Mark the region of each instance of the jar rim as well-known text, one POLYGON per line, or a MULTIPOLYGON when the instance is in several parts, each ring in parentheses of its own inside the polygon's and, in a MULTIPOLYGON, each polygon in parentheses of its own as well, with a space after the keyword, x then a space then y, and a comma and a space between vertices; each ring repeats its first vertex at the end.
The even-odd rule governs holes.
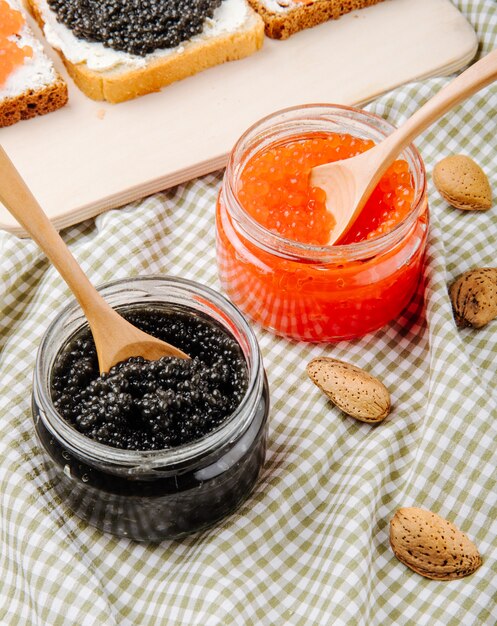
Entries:
MULTIPOLYGON (((389 249, 399 242, 411 228, 423 209, 426 196, 426 175, 423 161, 416 147, 412 143, 398 155, 407 159, 410 165, 411 174, 415 177, 415 196, 412 208, 408 215, 388 233, 371 239, 349 244, 320 245, 303 243, 283 236, 263 226, 246 211, 238 200, 235 189, 239 173, 243 168, 241 163, 243 156, 247 151, 247 144, 253 143, 257 146, 267 135, 263 132, 285 127, 286 122, 290 128, 292 121, 315 120, 327 121, 325 115, 341 117, 341 121, 360 123, 376 132, 384 138, 396 129, 394 125, 377 114, 358 108, 340 104, 310 103, 280 109, 260 119, 250 126, 240 137, 230 153, 224 176, 224 182, 221 192, 227 195, 226 202, 231 216, 247 239, 267 252, 291 259, 328 261, 361 259, 375 255, 389 249), (305 116, 292 118, 293 114, 301 113, 305 116)), ((292 135, 306 134, 300 131, 292 135)))
MULTIPOLYGON (((72 301, 63 308, 47 328, 38 349, 34 372, 34 399, 43 402, 45 425, 54 436, 61 438, 68 450, 85 455, 88 460, 136 468, 139 472, 159 467, 164 468, 174 467, 215 451, 243 432, 250 423, 251 414, 250 410, 261 389, 263 374, 262 357, 255 334, 240 310, 224 296, 208 286, 183 278, 168 276, 151 275, 131 278, 117 279, 97 286, 98 291, 105 297, 114 290, 124 287, 121 293, 158 283, 181 294, 197 297, 199 303, 211 305, 219 310, 222 319, 231 322, 242 335, 246 343, 250 364, 244 351, 249 375, 247 389, 238 407, 216 429, 199 439, 175 447, 149 451, 121 449, 98 442, 82 434, 58 413, 54 406, 50 393, 50 379, 55 357, 67 342, 87 321, 76 300, 72 301), (81 321, 70 334, 60 337, 60 331, 75 313, 81 321), (54 341, 58 341, 58 345, 50 362, 43 360, 48 348, 54 341)), ((161 303, 169 303, 167 299, 159 299, 161 303)), ((141 300, 135 300, 129 304, 135 304, 141 300)))

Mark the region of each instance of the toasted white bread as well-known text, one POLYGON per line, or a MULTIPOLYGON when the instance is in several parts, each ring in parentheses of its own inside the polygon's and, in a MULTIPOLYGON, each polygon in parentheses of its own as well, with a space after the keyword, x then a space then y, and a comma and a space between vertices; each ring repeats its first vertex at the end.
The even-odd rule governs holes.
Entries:
MULTIPOLYGON (((24 21, 18 32, 9 36, 4 44, 13 43, 21 49, 29 50, 22 63, 15 66, 7 76, 0 86, 0 127, 5 127, 13 124, 21 120, 51 112, 63 106, 67 101, 67 85, 56 71, 51 61, 46 55, 40 43, 36 38, 26 22, 23 12, 18 0, 6 0, 11 9, 20 12, 24 21)), ((3 44, 0 38, 0 49, 3 44)))
MULTIPOLYGON (((262 46, 264 37, 264 24, 259 15, 243 0, 223 0, 223 4, 230 3, 242 8, 242 19, 230 29, 211 29, 172 49, 158 50, 144 57, 110 50, 100 43, 83 41, 75 38, 69 29, 56 22, 55 15, 49 8, 46 0, 26 0, 33 15, 43 30, 48 41, 56 49, 77 86, 90 98, 117 103, 159 90, 172 83, 224 62, 240 59, 253 53, 262 46)), ((210 25, 215 21, 216 13, 210 25)))
POLYGON ((363 8, 377 3, 383 0, 249 0, 250 4, 263 18, 265 25, 265 32, 269 37, 277 39, 286 39, 291 35, 306 28, 312 27, 331 19, 337 19, 341 16, 354 10, 363 8))

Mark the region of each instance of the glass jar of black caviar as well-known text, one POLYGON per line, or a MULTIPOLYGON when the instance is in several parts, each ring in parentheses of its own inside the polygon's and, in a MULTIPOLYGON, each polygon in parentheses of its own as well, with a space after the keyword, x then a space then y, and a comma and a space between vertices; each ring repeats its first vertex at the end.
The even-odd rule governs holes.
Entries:
POLYGON ((244 385, 238 406, 209 432, 202 436, 162 449, 125 449, 96 440, 79 430, 56 409, 54 398, 54 373, 61 356, 87 327, 82 311, 76 303, 67 306, 52 323, 43 337, 36 360, 33 390, 33 418, 38 439, 45 452, 47 472, 61 500, 82 519, 103 531, 140 541, 158 541, 182 536, 211 526, 236 509, 250 494, 260 473, 265 457, 269 393, 261 355, 255 335, 238 309, 222 296, 211 289, 193 282, 174 278, 147 277, 116 281, 101 288, 101 293, 111 305, 125 315, 151 311, 156 315, 163 310, 166 324, 177 315, 183 319, 202 320, 219 330, 238 346, 245 371, 244 385))

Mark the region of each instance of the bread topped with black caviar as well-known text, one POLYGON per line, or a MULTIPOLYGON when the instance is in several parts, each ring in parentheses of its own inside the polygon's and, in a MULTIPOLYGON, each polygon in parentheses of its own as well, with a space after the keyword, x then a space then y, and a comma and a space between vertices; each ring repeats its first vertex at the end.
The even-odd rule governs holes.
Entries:
POLYGON ((171 83, 226 61, 240 59, 253 53, 263 45, 264 27, 261 17, 248 5, 247 0, 143 0, 139 2, 132 0, 27 0, 30 10, 42 29, 47 40, 59 53, 69 73, 79 88, 90 98, 116 103, 159 90, 171 83))
POLYGON ((365 8, 384 0, 248 0, 253 8, 260 14, 264 21, 266 36, 277 39, 285 39, 297 32, 317 25, 331 19, 337 19, 343 15, 354 10, 365 8))

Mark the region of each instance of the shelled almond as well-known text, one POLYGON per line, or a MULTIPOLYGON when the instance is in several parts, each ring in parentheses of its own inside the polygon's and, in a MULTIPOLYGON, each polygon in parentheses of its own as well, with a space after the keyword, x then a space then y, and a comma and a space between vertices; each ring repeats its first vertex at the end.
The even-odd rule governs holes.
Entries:
POLYGON ((451 580, 461 578, 472 574, 482 563, 479 551, 471 540, 451 522, 428 510, 415 507, 400 508, 395 514, 390 523, 390 542, 393 552, 399 560, 415 572, 427 578, 438 580, 451 580))
POLYGON ((474 160, 467 156, 458 154, 449 156, 437 163, 433 171, 433 181, 441 196, 451 205, 462 210, 488 210, 492 205, 492 193, 488 178, 483 170, 474 160))
POLYGON ((483 327, 497 316, 497 268, 490 268, 475 268, 464 273, 455 280, 449 287, 449 293, 457 325, 462 327, 469 326, 479 329, 483 327))
POLYGON ((312 381, 327 395, 329 399, 345 413, 363 422, 374 423, 382 421, 389 413, 391 404, 389 391, 379 380, 364 370, 354 365, 328 357, 320 357, 312 360, 307 367, 308 374, 312 381))

